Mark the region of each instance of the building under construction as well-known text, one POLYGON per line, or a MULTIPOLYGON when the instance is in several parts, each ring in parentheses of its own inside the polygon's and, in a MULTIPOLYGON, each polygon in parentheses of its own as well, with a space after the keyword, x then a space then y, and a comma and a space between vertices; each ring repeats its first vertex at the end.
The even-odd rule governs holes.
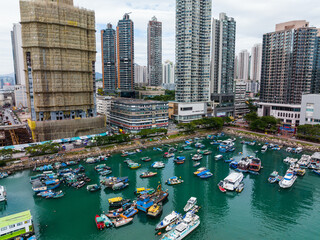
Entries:
POLYGON ((34 139, 39 141, 105 132, 105 117, 96 117, 95 80, 95 61, 96 57, 95 34, 95 12, 73 6, 73 0, 20 0, 20 7, 22 31, 22 41, 26 79, 29 107, 31 111, 31 117, 29 124, 34 139))

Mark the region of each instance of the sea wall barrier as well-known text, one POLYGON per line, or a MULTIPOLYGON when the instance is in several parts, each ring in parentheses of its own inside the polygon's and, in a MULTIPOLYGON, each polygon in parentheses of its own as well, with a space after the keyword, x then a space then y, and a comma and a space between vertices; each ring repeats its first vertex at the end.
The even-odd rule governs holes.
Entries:
POLYGON ((294 147, 292 148, 302 147, 304 151, 305 150, 315 152, 320 151, 320 147, 315 145, 310 142, 311 143, 306 143, 306 142, 288 138, 278 138, 280 137, 266 135, 262 133, 249 132, 241 130, 231 128, 227 128, 223 130, 225 131, 224 132, 229 135, 239 136, 264 143, 266 142, 275 144, 281 147, 294 147))

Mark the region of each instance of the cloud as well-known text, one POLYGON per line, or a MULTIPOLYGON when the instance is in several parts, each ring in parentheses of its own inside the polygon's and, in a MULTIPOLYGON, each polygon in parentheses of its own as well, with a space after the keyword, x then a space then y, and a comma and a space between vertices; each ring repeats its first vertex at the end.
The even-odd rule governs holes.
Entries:
MULTIPOLYGON (((129 17, 134 21, 135 33, 135 62, 141 65, 146 65, 147 53, 147 25, 152 16, 156 16, 163 24, 163 61, 168 59, 174 61, 175 57, 175 0, 137 0, 133 1, 129 0, 74 0, 74 5, 94 10, 96 14, 96 26, 97 32, 96 36, 97 56, 97 71, 101 73, 101 48, 100 31, 110 21, 115 27, 119 19, 121 19, 125 13, 132 12, 129 17)), ((212 15, 217 18, 220 12, 225 12, 229 16, 234 18, 237 22, 236 53, 243 49, 250 49, 256 43, 262 42, 262 34, 273 31, 276 23, 294 20, 305 20, 309 21, 311 26, 320 27, 320 4, 315 0, 271 0, 267 1, 263 0, 214 0, 212 4, 212 15)), ((12 28, 12 24, 20 21, 19 4, 18 0, 5 1, 1 4, 0 13, 0 74, 4 74, 13 72, 12 51, 10 33, 12 28)))

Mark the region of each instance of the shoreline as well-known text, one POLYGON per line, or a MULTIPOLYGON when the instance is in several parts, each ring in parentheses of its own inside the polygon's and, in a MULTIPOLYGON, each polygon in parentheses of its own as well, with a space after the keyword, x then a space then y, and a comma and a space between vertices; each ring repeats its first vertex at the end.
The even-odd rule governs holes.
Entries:
POLYGON ((139 149, 145 149, 151 147, 167 144, 170 144, 180 142, 188 138, 203 137, 209 134, 215 134, 219 131, 208 131, 204 132, 200 132, 189 135, 185 135, 179 136, 175 138, 171 138, 158 140, 149 141, 147 140, 152 138, 140 140, 133 140, 133 142, 122 144, 115 145, 115 144, 104 146, 81 149, 79 152, 75 150, 67 152, 43 156, 39 156, 33 157, 34 159, 45 158, 41 160, 32 160, 32 156, 28 159, 20 163, 13 163, 4 167, 0 167, 0 172, 8 172, 8 171, 12 173, 20 171, 32 169, 36 166, 39 167, 44 165, 53 164, 57 162, 77 161, 83 159, 91 157, 97 157, 101 155, 120 153, 124 151, 127 151, 139 149))
MULTIPOLYGON (((170 144, 180 142, 186 139, 198 137, 204 137, 210 134, 215 134, 219 131, 203 131, 205 132, 200 132, 189 135, 182 135, 175 138, 171 138, 151 141, 147 139, 139 140, 134 140, 133 142, 122 144, 115 144, 104 146, 88 148, 84 148, 74 149, 71 151, 43 156, 33 157, 39 160, 33 160, 30 158, 19 163, 12 163, 4 167, 0 167, 0 172, 12 172, 10 173, 31 169, 33 169, 36 165, 37 167, 45 165, 52 164, 56 162, 76 161, 90 157, 97 157, 101 155, 119 153, 125 151, 147 148, 166 144, 170 144)), ((223 128, 223 132, 230 136, 242 137, 262 142, 269 142, 284 147, 284 146, 291 147, 301 147, 305 150, 315 152, 320 151, 320 147, 314 146, 310 142, 309 144, 305 143, 301 144, 300 142, 288 139, 284 140, 276 137, 277 136, 272 137, 267 135, 238 129, 228 128, 223 128)))
POLYGON ((233 135, 235 136, 247 138, 253 140, 259 141, 264 143, 267 142, 275 144, 280 146, 281 147, 294 147, 292 148, 302 147, 304 151, 308 151, 315 152, 320 151, 320 147, 313 144, 314 143, 308 142, 308 143, 304 141, 297 139, 296 140, 290 139, 286 139, 275 136, 266 135, 262 133, 251 132, 251 131, 233 128, 225 128, 224 131, 227 135, 233 135))

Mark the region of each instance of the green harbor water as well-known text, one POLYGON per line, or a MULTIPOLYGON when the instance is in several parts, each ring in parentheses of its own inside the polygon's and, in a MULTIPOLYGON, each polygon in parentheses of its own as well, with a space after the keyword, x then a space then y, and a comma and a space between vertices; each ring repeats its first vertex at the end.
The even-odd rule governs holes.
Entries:
MULTIPOLYGON (((232 157, 239 159, 244 156, 251 155, 259 157, 262 161, 263 168, 260 175, 250 175, 246 174, 244 179, 245 187, 242 193, 225 194, 219 191, 217 183, 230 173, 229 165, 223 161, 215 161, 214 156, 218 154, 217 145, 210 145, 208 140, 200 140, 214 153, 203 158, 199 167, 204 166, 211 170, 213 177, 206 179, 201 179, 192 174, 195 170, 191 156, 197 149, 175 154, 188 158, 184 164, 178 165, 161 157, 168 147, 163 147, 163 152, 148 149, 134 155, 129 156, 132 160, 142 163, 142 167, 136 170, 129 169, 120 154, 114 155, 105 163, 112 168, 112 176, 129 176, 130 184, 128 188, 117 192, 107 189, 91 193, 84 188, 77 190, 71 187, 62 186, 58 187, 65 192, 65 197, 58 199, 42 199, 34 194, 28 179, 37 173, 30 171, 20 172, 0 181, 0 185, 4 185, 7 189, 7 204, 1 203, 0 208, 0 217, 30 209, 33 217, 37 238, 41 240, 65 240, 110 239, 114 240, 127 239, 160 239, 156 234, 155 226, 162 218, 174 210, 181 212, 188 199, 192 196, 198 197, 198 204, 202 207, 198 214, 201 220, 200 226, 186 238, 191 240, 214 239, 320 239, 319 223, 320 219, 320 177, 309 170, 303 178, 299 176, 291 189, 280 189, 278 184, 269 184, 267 178, 272 171, 277 170, 280 175, 284 175, 288 167, 282 160, 287 156, 298 156, 295 154, 287 153, 283 150, 279 151, 268 150, 266 153, 254 152, 261 149, 261 145, 251 146, 241 144, 239 137, 235 143, 236 151, 232 153, 223 153, 225 159, 232 157), (135 216, 133 223, 117 229, 112 228, 101 231, 97 230, 94 219, 95 215, 108 211, 107 199, 117 196, 135 199, 134 190, 138 187, 151 187, 156 188, 159 182, 163 184, 163 188, 169 190, 169 196, 160 219, 150 219, 144 213, 140 212, 135 216), (174 186, 168 186, 163 183, 173 175, 183 178, 184 183, 174 186), (138 176, 145 170, 157 171, 158 175, 151 178, 142 179, 138 176), (155 161, 163 160, 166 164, 164 169, 153 169, 149 166, 155 161), (146 163, 139 160, 144 156, 149 156, 153 159, 146 163)), ((87 175, 92 179, 90 184, 98 183, 99 177, 93 167, 98 164, 90 165, 81 163, 86 169, 87 175)))

